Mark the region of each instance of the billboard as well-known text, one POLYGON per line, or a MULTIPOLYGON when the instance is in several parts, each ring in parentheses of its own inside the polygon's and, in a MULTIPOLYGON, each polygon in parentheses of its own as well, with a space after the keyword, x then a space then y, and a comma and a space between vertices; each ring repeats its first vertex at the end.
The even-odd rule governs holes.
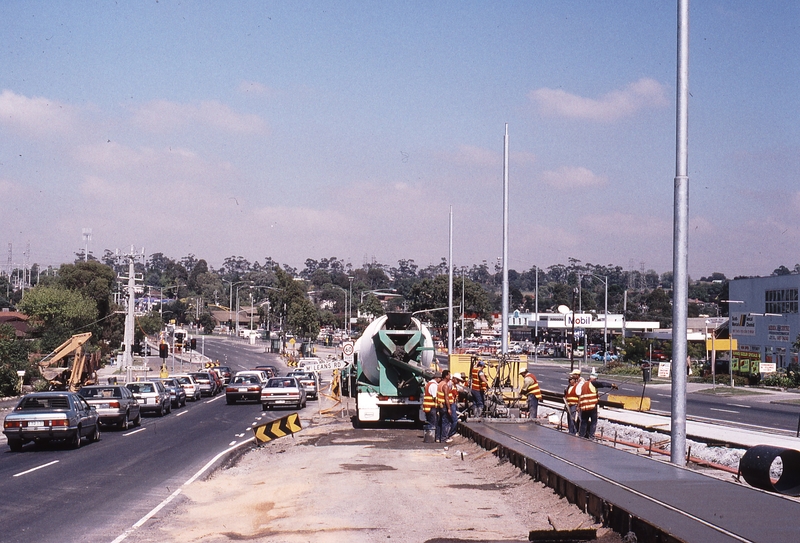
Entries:
POLYGON ((755 328, 755 317, 746 313, 732 313, 730 318, 731 334, 734 336, 755 336, 756 333, 755 328))

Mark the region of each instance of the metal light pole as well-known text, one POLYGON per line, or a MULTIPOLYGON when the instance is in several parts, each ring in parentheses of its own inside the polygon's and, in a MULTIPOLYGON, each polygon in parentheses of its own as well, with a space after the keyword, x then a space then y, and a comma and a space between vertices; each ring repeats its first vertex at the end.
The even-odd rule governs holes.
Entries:
POLYGON ((348 311, 349 315, 347 325, 348 337, 352 337, 352 290, 353 276, 348 277, 349 281, 349 296, 348 311))

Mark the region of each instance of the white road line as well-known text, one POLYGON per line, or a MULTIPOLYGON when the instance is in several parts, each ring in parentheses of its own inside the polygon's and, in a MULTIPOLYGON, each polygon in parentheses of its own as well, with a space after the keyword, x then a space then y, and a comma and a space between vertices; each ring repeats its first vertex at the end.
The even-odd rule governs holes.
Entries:
POLYGON ((657 394, 657 396, 671 398, 671 395, 661 394, 657 394))
POLYGON ((708 408, 712 411, 724 412, 729 413, 738 414, 739 412, 740 411, 722 409, 714 408, 708 408))
POLYGON ((132 526, 111 542, 114 543, 119 543, 126 539, 128 536, 143 525, 182 492, 183 488, 191 484, 219 460, 223 456, 235 449, 256 439, 252 437, 226 449, 219 453, 215 456, 179 488, 177 489, 132 526))
POLYGON ((146 430, 146 427, 141 427, 131 432, 130 432, 122 434, 123 436, 123 437, 132 435, 140 432, 146 430))
POLYGON ((628 388, 624 387, 620 387, 620 390, 631 391, 636 391, 636 389, 628 388))
POLYGON ((181 416, 187 413, 189 411, 183 411, 178 413, 177 412, 176 417, 177 417, 181 416))
POLYGON ((56 460, 39 466, 28 470, 26 471, 15 474, 13 477, 16 477, 31 473, 38 470, 49 466, 55 464, 59 462, 59 460, 56 460))
POLYGON ((229 447, 233 446, 237 443, 236 441, 232 441, 229 443, 229 447))
POLYGON ((746 408, 750 408, 752 407, 748 405, 734 404, 725 404, 732 407, 746 408))
POLYGON ((220 395, 222 396, 218 396, 215 398, 210 399, 204 403, 211 403, 215 401, 217 401, 225 397, 225 396, 220 395))

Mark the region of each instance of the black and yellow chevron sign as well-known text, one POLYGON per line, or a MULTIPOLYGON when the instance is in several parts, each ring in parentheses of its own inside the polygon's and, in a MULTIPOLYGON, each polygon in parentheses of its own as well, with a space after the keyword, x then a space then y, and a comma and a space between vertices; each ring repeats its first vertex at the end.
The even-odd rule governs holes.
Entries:
POLYGON ((253 428, 256 441, 260 443, 265 443, 274 439, 298 432, 302 429, 298 413, 293 413, 284 417, 253 428))
POLYGON ((204 364, 205 368, 212 368, 219 367, 221 363, 217 362, 207 362, 204 364))
POLYGON ((296 360, 289 360, 285 363, 290 367, 297 367, 298 365, 298 361, 296 360))

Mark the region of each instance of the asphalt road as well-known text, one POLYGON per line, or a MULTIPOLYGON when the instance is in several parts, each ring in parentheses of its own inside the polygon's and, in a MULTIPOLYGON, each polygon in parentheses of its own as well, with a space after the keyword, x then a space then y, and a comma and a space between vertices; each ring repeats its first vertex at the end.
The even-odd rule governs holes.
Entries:
MULTIPOLYGON (((253 437, 252 427, 279 418, 293 411, 261 411, 260 404, 239 404, 228 406, 223 393, 177 409, 165 417, 144 417, 140 428, 104 431, 98 443, 84 443, 80 449, 72 450, 56 445, 38 448, 28 443, 20 453, 11 453, 5 446, 0 453, 0 487, 3 497, 0 506, 0 539, 7 543, 83 541, 112 542, 201 470, 220 453, 253 437)), ((205 347, 207 356, 224 358, 234 370, 249 368, 259 363, 278 363, 279 357, 263 353, 263 345, 251 346, 242 341, 229 339, 207 340, 205 347)), ((317 404, 310 401, 304 412, 312 413, 317 404)), ((252 442, 239 446, 240 451, 253 446, 252 442)))

